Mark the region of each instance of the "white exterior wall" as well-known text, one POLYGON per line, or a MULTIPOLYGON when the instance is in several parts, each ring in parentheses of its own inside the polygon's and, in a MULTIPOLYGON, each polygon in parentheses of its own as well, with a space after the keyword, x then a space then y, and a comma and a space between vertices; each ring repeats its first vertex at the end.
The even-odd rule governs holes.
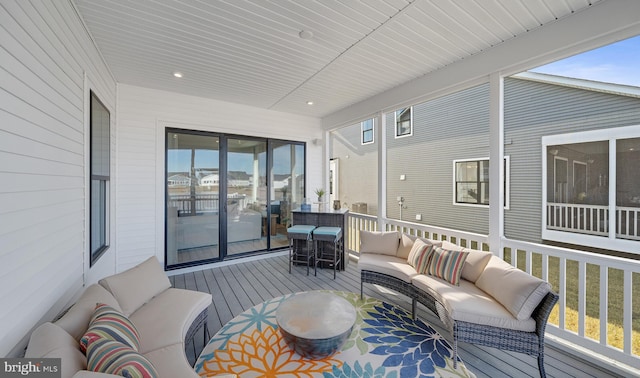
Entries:
MULTIPOLYGON (((89 89, 93 90, 111 112, 113 133, 116 88, 114 80, 88 35, 70 1, 19 1, 3 0, 0 6, 0 168, 0 318, 0 356, 20 356, 31 330, 42 321, 50 320, 68 304, 70 300, 82 290, 83 284, 114 271, 114 251, 111 247, 94 268, 88 271, 88 165, 87 129, 89 89)), ((116 179, 112 168, 112 186, 116 179)), ((112 154, 115 145, 112 135, 112 154)))
POLYGON ((164 261, 164 215, 165 127, 171 127, 234 134, 275 138, 307 142, 306 172, 307 176, 307 197, 312 189, 323 185, 326 166, 322 158, 322 147, 311 143, 315 138, 323 138, 319 119, 294 115, 230 103, 128 85, 118 85, 117 156, 118 181, 116 190, 117 204, 116 210, 117 244, 117 270, 121 271, 152 255, 157 256, 160 261, 164 261))

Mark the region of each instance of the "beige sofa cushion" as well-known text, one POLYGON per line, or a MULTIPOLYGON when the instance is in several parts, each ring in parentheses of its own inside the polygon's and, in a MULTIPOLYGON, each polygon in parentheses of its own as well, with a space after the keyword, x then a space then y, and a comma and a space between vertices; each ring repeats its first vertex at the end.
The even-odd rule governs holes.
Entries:
POLYGON ((174 378, 178 377, 183 378, 187 378, 191 377, 196 378, 200 377, 188 363, 184 356, 184 343, 176 343, 147 353, 145 356, 156 368, 159 374, 158 378, 174 378))
POLYGON ((86 358, 80 350, 77 340, 59 326, 52 323, 48 322, 37 327, 31 335, 27 349, 25 353, 25 357, 30 358, 61 358, 61 377, 71 377, 77 372, 86 368, 86 358))
POLYGON ((455 320, 496 327, 529 332, 535 331, 536 324, 534 319, 530 318, 523 320, 518 320, 497 301, 470 282, 462 279, 459 287, 432 276, 418 275, 412 279, 413 286, 430 294, 443 305, 451 318, 455 320))
POLYGON ((441 247, 446 250, 455 251, 461 251, 465 248, 455 244, 448 241, 442 241, 442 243, 441 247))
POLYGON ((551 289, 550 284, 519 269, 512 266, 506 262, 495 256, 492 256, 489 261, 483 272, 477 280, 476 285, 481 289, 501 303, 510 313, 518 319, 522 320, 530 318, 533 311, 538 305, 544 297, 551 289))
POLYGON ((471 282, 475 283, 484 270, 491 257, 493 254, 490 252, 486 252, 472 249, 464 248, 463 251, 468 253, 462 272, 462 278, 463 278, 471 282))
POLYGON ((196 291, 170 288, 154 298, 154 300, 144 305, 128 318, 135 324, 140 336, 140 346, 139 351, 145 355, 149 352, 166 346, 178 343, 184 345, 184 338, 188 329, 199 314, 210 306, 212 302, 211 294, 196 291))
POLYGON ((118 311, 122 310, 116 299, 103 287, 97 284, 93 284, 87 288, 72 307, 67 311, 67 313, 54 323, 61 327, 78 341, 86 331, 91 317, 94 313, 95 309, 97 303, 104 303, 111 306, 118 311))
POLYGON ((399 245, 399 235, 396 231, 384 232, 370 232, 372 231, 360 230, 360 253, 368 253, 381 254, 395 256, 399 245))
POLYGON ((134 267, 118 274, 103 279, 98 282, 110 292, 111 292, 118 302, 125 316, 129 316, 141 306, 160 293, 171 287, 170 281, 163 270, 157 258, 154 256, 134 267))
POLYGON ((394 256, 383 255, 379 254, 366 253, 361 255, 358 261, 358 268, 362 270, 369 270, 385 274, 402 280, 408 283, 411 283, 411 278, 418 274, 416 270, 412 266, 408 264, 406 259, 402 259, 394 256))

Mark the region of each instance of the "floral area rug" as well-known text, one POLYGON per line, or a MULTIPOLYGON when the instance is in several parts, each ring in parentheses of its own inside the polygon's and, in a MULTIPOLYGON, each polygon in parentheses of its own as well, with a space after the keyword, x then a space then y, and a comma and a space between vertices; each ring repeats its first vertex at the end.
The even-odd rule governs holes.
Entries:
POLYGON ((395 377, 403 378, 428 377, 475 377, 459 359, 454 370, 452 346, 430 326, 418 319, 413 321, 409 312, 371 297, 360 298, 359 294, 336 291, 327 291, 344 298, 355 306, 357 318, 351 334, 341 351, 321 359, 308 359, 301 356, 288 346, 278 328, 275 315, 279 305, 293 294, 271 299, 240 314, 220 329, 203 350, 195 365, 196 372, 203 377, 210 377, 221 374, 235 374, 240 377, 395 377))

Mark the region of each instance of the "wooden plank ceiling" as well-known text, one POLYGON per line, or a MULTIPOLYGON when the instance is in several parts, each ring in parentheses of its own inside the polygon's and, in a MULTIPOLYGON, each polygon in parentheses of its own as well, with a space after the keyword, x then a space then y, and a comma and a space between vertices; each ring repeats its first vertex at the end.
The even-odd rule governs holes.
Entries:
POLYGON ((73 0, 103 56, 118 82, 249 105, 262 108, 317 117, 322 117, 408 81, 484 51, 503 42, 587 8, 600 0, 367 0, 226 0, 73 0), (302 31, 312 33, 308 39, 299 37, 302 31), (172 75, 177 71, 184 74, 180 80, 172 75))

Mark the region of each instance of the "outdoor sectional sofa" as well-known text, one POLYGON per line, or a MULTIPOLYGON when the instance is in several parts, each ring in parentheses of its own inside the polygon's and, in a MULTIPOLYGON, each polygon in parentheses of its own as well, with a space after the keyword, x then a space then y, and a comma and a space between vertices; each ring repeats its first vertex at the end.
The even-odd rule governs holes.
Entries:
POLYGON ((527 354, 537 358, 540 376, 545 378, 544 361, 544 334, 549 315, 558 298, 557 294, 551 291, 551 284, 514 267, 491 253, 464 248, 448 242, 431 240, 394 232, 374 232, 360 231, 360 254, 358 266, 361 271, 361 297, 364 283, 378 284, 402 293, 412 299, 412 313, 415 319, 417 302, 424 305, 438 317, 453 337, 454 361, 457 361, 457 345, 459 341, 527 354))
MULTIPOLYGON (((58 320, 40 325, 31 335, 25 357, 40 358, 62 358, 62 378, 79 378, 128 376, 123 369, 155 370, 154 376, 161 378, 198 377, 185 356, 185 342, 190 342, 197 332, 207 332, 206 320, 212 300, 211 294, 189 290, 171 288, 170 282, 157 259, 152 257, 127 271, 103 279, 98 283, 87 287, 78 300, 58 320), (81 349, 83 342, 86 347, 86 355, 81 349), (91 371, 92 366, 103 372, 91 371)), ((129 371, 130 376, 137 376, 129 371)))

